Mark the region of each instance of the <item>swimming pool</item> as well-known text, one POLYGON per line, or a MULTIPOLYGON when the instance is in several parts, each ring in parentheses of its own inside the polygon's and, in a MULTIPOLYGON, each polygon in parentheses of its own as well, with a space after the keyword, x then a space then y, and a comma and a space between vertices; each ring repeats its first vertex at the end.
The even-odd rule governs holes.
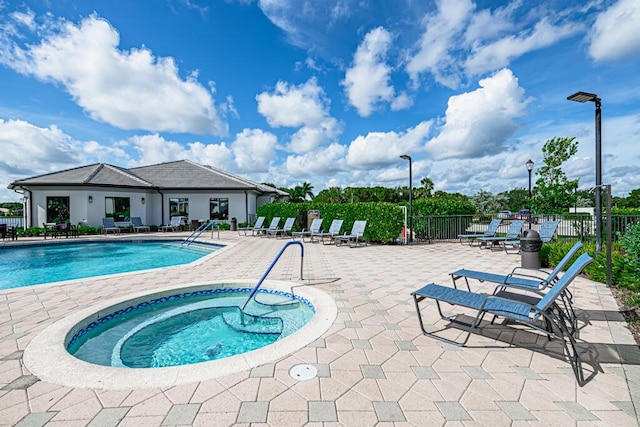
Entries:
POLYGON ((193 262, 220 249, 221 245, 200 244, 182 245, 180 241, 137 240, 121 241, 105 241, 101 240, 80 243, 48 244, 5 246, 0 251, 1 260, 0 267, 0 290, 98 276, 180 265, 193 262))

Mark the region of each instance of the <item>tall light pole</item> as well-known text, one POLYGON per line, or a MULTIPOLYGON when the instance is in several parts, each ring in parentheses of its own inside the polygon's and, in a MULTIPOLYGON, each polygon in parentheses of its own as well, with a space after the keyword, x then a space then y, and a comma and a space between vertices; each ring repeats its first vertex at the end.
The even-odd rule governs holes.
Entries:
POLYGON ((412 202, 412 158, 408 155, 401 155, 400 158, 404 159, 409 161, 409 242, 411 243, 413 240, 413 225, 412 202))
POLYGON ((528 173, 528 195, 529 199, 528 203, 529 213, 529 229, 531 229, 531 225, 533 218, 532 219, 533 214, 531 209, 532 187, 532 179, 531 181, 532 171, 534 166, 534 162, 530 159, 526 162, 526 166, 528 173))
POLYGON ((601 123, 601 99, 595 94, 584 92, 577 92, 567 97, 568 100, 584 103, 590 101, 595 103, 595 128, 596 172, 595 194, 596 248, 596 254, 602 250, 602 202, 601 198, 602 178, 601 123))

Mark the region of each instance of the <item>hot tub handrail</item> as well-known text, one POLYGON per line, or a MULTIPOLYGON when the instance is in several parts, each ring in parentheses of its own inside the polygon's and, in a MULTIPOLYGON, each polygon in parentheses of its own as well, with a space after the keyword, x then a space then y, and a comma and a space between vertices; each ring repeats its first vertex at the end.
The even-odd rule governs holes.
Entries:
POLYGON ((303 280, 303 271, 304 249, 302 242, 298 241, 290 241, 285 244, 281 249, 262 276, 252 290, 250 294, 244 304, 242 305, 241 310, 245 311, 244 310, 246 306, 256 293, 261 285, 277 262, 283 253, 289 246, 294 244, 300 246, 301 252, 300 275, 300 280, 303 280))

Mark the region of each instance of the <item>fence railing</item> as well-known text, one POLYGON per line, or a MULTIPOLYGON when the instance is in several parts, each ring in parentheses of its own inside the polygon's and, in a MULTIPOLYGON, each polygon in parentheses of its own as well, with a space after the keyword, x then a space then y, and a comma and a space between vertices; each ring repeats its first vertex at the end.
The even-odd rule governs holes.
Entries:
POLYGON ((9 227, 22 227, 23 223, 23 218, 21 217, 10 217, 0 216, 0 224, 6 224, 8 228, 9 227))
MULTIPOLYGON (((460 234, 479 233, 484 232, 493 217, 489 215, 461 215, 439 216, 424 216, 414 215, 414 240, 423 241, 457 241, 460 234)), ((558 240, 580 240, 584 241, 595 240, 595 219, 588 214, 584 215, 569 214, 565 215, 556 214, 554 215, 537 215, 531 223, 525 223, 525 229, 530 228, 538 231, 541 224, 546 221, 560 221, 556 233, 558 240)), ((612 239, 616 242, 620 233, 624 234, 629 225, 640 222, 640 215, 612 215, 612 239)), ((503 219, 497 234, 506 233, 510 223, 511 219, 503 219)), ((603 238, 606 228, 607 217, 603 217, 603 238)))

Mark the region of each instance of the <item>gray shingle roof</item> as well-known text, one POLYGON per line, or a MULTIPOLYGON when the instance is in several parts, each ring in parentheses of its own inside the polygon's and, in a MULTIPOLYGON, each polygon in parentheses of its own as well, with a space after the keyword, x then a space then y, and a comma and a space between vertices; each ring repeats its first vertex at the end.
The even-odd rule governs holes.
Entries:
POLYGON ((169 189, 202 189, 253 190, 262 193, 275 193, 281 196, 289 195, 285 192, 252 181, 209 166, 203 166, 187 160, 176 161, 127 169, 103 163, 99 163, 32 177, 12 182, 8 188, 14 188, 24 186, 81 185, 169 189))

